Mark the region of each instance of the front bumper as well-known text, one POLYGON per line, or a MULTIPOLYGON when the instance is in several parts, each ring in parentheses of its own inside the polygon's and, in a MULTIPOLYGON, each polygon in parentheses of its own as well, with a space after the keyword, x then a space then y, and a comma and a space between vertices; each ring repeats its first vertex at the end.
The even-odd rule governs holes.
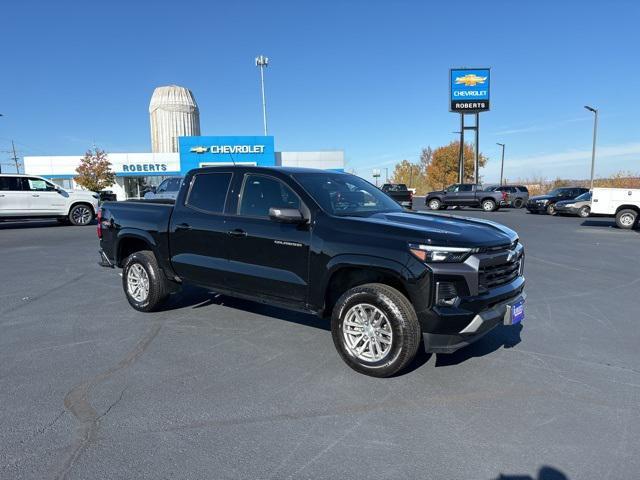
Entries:
POLYGON ((423 333, 423 339, 425 351, 431 353, 452 353, 475 342, 499 325, 511 325, 511 314, 512 306, 517 303, 526 301, 526 294, 523 291, 516 296, 506 301, 500 303, 475 315, 469 324, 462 330, 456 334, 423 333))
POLYGON ((545 204, 533 202, 527 202, 526 206, 525 206, 528 211, 533 212, 546 212, 546 210, 548 203, 543 203, 545 204))
POLYGON ((556 211, 559 213, 572 214, 577 215, 579 208, 575 207, 576 206, 572 207, 561 206, 556 204, 556 211))

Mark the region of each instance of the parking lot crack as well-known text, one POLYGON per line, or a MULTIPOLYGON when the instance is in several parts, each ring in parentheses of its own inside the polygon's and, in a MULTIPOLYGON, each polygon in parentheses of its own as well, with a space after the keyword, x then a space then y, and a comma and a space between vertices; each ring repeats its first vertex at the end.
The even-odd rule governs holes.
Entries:
POLYGON ((56 480, 66 479, 72 467, 88 446, 96 439, 99 426, 99 420, 108 414, 110 410, 122 400, 126 388, 122 390, 118 399, 109 406, 103 414, 99 415, 89 400, 89 395, 92 389, 119 371, 130 366, 143 354, 161 329, 161 324, 157 323, 140 339, 133 349, 126 354, 119 362, 90 379, 76 385, 66 395, 64 401, 65 408, 79 421, 73 442, 68 447, 62 464, 56 476, 56 480))

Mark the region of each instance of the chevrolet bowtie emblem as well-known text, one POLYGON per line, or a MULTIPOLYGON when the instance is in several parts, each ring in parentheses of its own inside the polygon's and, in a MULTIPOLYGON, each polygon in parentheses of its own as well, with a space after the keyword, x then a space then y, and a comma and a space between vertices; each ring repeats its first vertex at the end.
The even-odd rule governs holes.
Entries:
POLYGON ((465 86, 472 87, 476 86, 478 84, 484 84, 487 78, 488 77, 481 77, 477 75, 473 74, 468 74, 461 77, 457 77, 455 81, 456 84, 460 85, 464 84, 465 86))
POLYGON ((205 153, 209 150, 207 147, 201 146, 190 147, 190 152, 195 153, 202 154, 200 153, 205 153))

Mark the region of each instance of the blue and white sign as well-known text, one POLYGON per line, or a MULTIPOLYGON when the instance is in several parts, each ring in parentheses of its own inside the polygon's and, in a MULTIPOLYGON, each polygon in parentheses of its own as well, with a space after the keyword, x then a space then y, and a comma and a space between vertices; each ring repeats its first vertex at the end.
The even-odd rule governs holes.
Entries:
POLYGON ((179 138, 179 145, 181 169, 181 173, 186 174, 190 169, 210 166, 235 164, 242 165, 273 166, 276 162, 275 157, 273 136, 189 136, 179 138))
POLYGON ((450 110, 454 112, 467 113, 486 111, 490 109, 490 69, 486 68, 482 69, 450 69, 450 110))

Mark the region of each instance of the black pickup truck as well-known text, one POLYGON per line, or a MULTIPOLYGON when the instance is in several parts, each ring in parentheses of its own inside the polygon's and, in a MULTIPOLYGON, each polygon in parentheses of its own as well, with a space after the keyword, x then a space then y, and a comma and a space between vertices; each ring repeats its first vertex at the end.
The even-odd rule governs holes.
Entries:
POLYGON ((405 184, 397 184, 387 183, 382 186, 381 190, 389 196, 395 201, 402 206, 411 209, 413 208, 413 194, 411 190, 409 190, 405 184))
POLYGON ((422 339, 426 351, 448 353, 468 345, 498 325, 519 323, 524 315, 524 249, 515 232, 494 222, 406 211, 376 187, 352 174, 308 169, 232 166, 195 169, 185 176, 175 203, 158 201, 106 202, 99 211, 98 233, 102 266, 123 268, 123 289, 131 306, 143 312, 162 308, 164 300, 184 283, 196 284, 220 293, 330 317, 332 337, 339 354, 351 368, 369 375, 383 377, 395 374, 412 360, 422 339))
POLYGON ((425 198, 425 205, 432 210, 445 209, 449 206, 457 206, 461 207, 466 206, 480 207, 485 211, 489 212, 498 210, 502 204, 506 204, 509 200, 509 194, 505 191, 492 191, 484 190, 481 185, 473 184, 454 184, 441 191, 433 191, 428 193, 425 198))

